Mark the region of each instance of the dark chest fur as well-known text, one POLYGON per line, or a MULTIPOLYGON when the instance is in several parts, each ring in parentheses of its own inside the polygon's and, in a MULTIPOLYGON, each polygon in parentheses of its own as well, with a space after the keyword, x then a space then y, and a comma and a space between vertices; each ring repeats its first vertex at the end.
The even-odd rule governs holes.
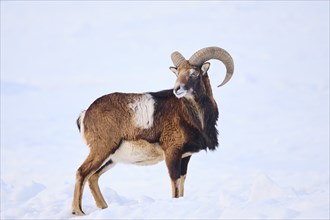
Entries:
MULTIPOLYGON (((189 137, 189 142, 185 145, 184 151, 189 152, 197 152, 200 150, 214 150, 218 145, 218 132, 216 128, 216 125, 218 117, 218 110, 213 106, 211 101, 208 96, 204 96, 197 99, 197 105, 193 104, 187 100, 184 101, 188 112, 189 116, 194 123, 186 126, 186 131, 189 137)), ((187 123, 188 120, 183 120, 182 123, 187 123)))
POLYGON ((212 104, 211 98, 206 95, 198 98, 195 103, 192 102, 186 99, 177 99, 173 94, 173 90, 166 90, 159 92, 150 94, 157 100, 158 106, 155 108, 162 108, 162 110, 166 109, 166 112, 174 112, 171 114, 177 114, 180 118, 180 123, 182 128, 184 129, 189 141, 185 144, 183 153, 188 152, 197 152, 201 150, 215 150, 218 145, 218 132, 216 128, 216 125, 218 117, 218 110, 212 104), (179 105, 183 109, 177 109, 179 105))

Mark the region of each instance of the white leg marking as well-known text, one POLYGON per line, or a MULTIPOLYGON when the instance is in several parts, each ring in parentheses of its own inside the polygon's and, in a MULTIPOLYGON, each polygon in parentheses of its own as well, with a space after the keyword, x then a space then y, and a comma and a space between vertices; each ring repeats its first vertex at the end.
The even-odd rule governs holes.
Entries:
POLYGON ((179 192, 179 197, 183 197, 184 195, 184 185, 186 177, 186 175, 184 175, 180 177, 180 181, 179 192))
POLYGON ((182 154, 182 158, 184 158, 192 155, 194 153, 189 152, 185 152, 187 153, 182 154))

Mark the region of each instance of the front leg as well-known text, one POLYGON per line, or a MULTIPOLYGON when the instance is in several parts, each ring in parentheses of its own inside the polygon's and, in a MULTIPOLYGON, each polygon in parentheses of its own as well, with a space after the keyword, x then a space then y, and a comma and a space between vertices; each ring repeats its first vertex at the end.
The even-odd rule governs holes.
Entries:
POLYGON ((181 160, 182 154, 180 150, 176 149, 167 149, 165 152, 165 161, 168 169, 169 175, 171 179, 172 191, 172 197, 174 198, 178 198, 179 196, 179 191, 181 179, 180 180, 181 172, 181 160))
POLYGON ((181 163, 181 167, 180 180, 179 193, 179 197, 183 197, 184 195, 184 185, 186 177, 187 170, 189 161, 191 157, 192 156, 188 156, 183 158, 182 157, 181 163))

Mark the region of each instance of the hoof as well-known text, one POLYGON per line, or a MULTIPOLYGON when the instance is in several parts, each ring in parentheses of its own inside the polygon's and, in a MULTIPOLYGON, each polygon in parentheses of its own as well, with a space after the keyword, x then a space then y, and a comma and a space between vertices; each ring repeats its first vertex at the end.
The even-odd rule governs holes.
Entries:
POLYGON ((97 204, 97 207, 101 209, 105 209, 109 207, 108 206, 105 202, 104 204, 97 204))
POLYGON ((78 211, 74 209, 73 208, 72 212, 73 215, 82 216, 86 214, 81 210, 78 211))
POLYGON ((104 209, 108 208, 108 205, 103 206, 99 207, 99 208, 104 209))

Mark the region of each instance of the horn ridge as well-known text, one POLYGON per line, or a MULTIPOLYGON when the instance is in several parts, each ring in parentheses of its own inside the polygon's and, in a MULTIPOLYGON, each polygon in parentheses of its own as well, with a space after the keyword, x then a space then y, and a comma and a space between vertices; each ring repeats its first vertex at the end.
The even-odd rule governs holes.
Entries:
POLYGON ((180 65, 181 64, 185 62, 186 60, 182 54, 177 51, 176 51, 172 53, 171 56, 172 61, 175 66, 175 67, 179 67, 180 65))
POLYGON ((228 82, 231 78, 233 74, 234 70, 234 63, 232 58, 230 54, 225 50, 221 48, 217 47, 208 47, 201 49, 196 52, 190 57, 189 62, 192 65, 196 66, 200 66, 205 62, 212 59, 216 59, 224 63, 225 66, 227 71, 225 78, 221 84, 218 87, 222 86, 228 82))

